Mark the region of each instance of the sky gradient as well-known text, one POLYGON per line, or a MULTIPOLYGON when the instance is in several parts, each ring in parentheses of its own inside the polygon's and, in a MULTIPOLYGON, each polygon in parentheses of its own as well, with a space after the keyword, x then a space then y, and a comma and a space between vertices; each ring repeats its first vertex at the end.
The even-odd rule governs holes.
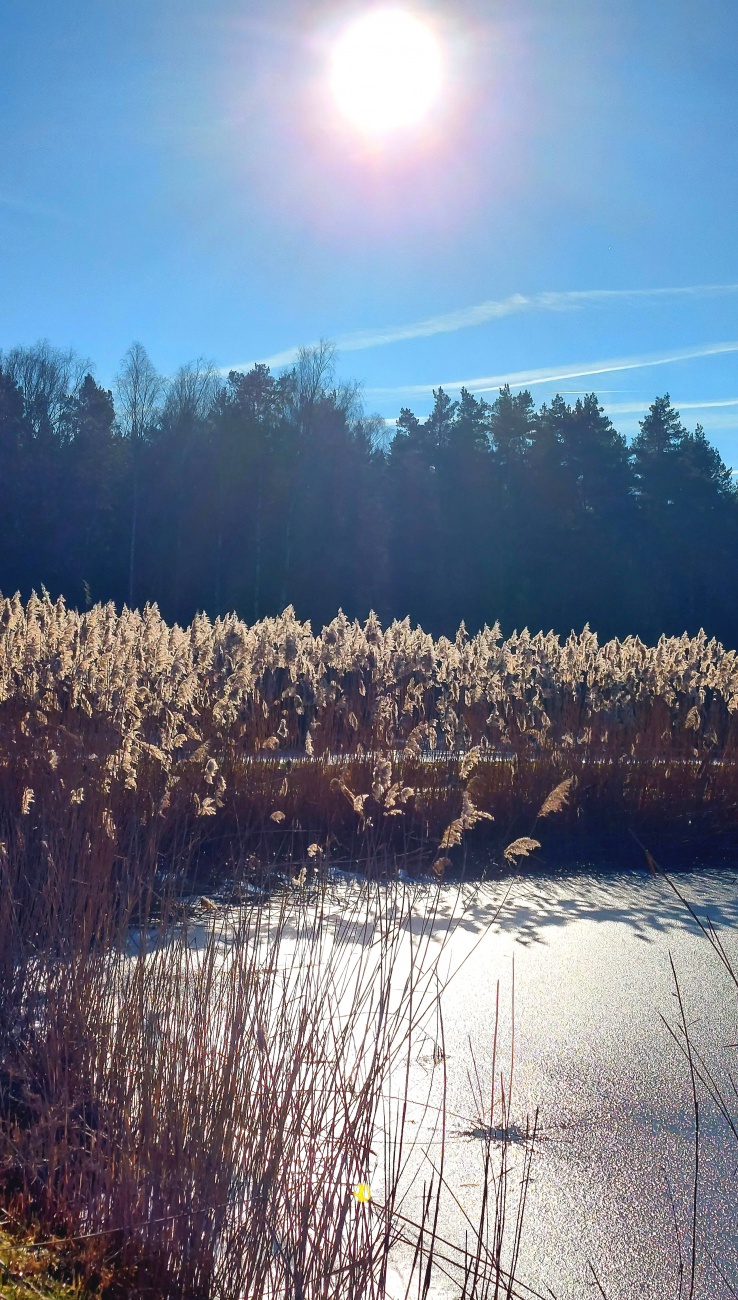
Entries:
POLYGON ((338 118, 327 87, 330 49, 343 24, 367 5, 289 0, 73 0, 0 0, 0 126, 0 349, 44 337, 94 358, 98 380, 109 384, 130 341, 140 339, 164 374, 200 355, 225 369, 262 359, 287 365, 296 347, 326 337, 340 344, 340 374, 363 382, 367 407, 389 419, 405 404, 424 415, 434 386, 468 386, 492 399, 500 382, 530 387, 537 401, 595 390, 621 432, 631 437, 649 401, 668 390, 689 428, 700 421, 728 464, 738 466, 738 78, 738 8, 733 0, 450 0, 407 6, 432 23, 446 51, 447 87, 427 123, 380 147, 369 147, 338 118))

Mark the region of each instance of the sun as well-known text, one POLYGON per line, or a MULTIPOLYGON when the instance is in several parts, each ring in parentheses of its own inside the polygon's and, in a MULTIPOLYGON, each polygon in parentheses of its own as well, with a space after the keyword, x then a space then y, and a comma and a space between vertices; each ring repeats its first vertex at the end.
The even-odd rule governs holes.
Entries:
POLYGON ((420 122, 427 114, 438 94, 443 80, 443 63, 440 46, 429 26, 412 14, 400 9, 388 8, 371 10, 350 24, 338 39, 333 49, 331 76, 332 91, 343 116, 358 130, 370 136, 384 136, 420 122))

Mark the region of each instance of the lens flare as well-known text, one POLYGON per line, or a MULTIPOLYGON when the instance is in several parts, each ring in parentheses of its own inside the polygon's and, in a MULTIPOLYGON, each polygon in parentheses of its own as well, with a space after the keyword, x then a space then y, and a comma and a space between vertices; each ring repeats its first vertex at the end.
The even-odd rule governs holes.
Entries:
POLYGON ((343 116, 356 128, 367 135, 380 136, 415 125, 425 117, 438 95, 443 79, 443 63, 439 43, 428 26, 415 16, 402 10, 382 9, 369 12, 351 24, 338 39, 333 51, 331 78, 333 93, 343 116))

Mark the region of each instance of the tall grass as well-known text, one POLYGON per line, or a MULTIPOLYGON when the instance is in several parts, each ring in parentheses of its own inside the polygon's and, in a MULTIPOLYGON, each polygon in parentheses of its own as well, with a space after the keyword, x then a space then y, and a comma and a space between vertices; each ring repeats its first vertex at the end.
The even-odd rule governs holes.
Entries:
MULTIPOLYGON (((441 1241, 436 1230, 444 1188, 443 1156, 431 1166, 409 1138, 406 1117, 411 1054, 438 1010, 438 956, 429 942, 434 916, 415 913, 411 892, 398 886, 390 893, 366 884, 332 904, 325 891, 296 888, 288 897, 166 925, 140 924, 125 938, 120 919, 98 918, 93 937, 70 926, 66 949, 38 943, 6 912, 4 937, 14 930, 16 996, 3 995, 0 1091, 0 1191, 10 1220, 35 1227, 36 1236, 82 1277, 110 1294, 192 1297, 287 1297, 295 1299, 386 1296, 390 1267, 423 1296, 440 1271, 470 1297, 520 1294, 513 1281, 520 1235, 505 1233, 508 1163, 504 1152, 497 1172, 487 1151, 480 1223, 468 1242, 441 1241)), ((504 1097, 501 1122, 493 1107, 489 1124, 507 1123, 504 1097)), ((434 1123, 445 1134, 444 1106, 434 1123)))
POLYGON ((363 626, 340 615, 316 636, 291 611, 248 627, 233 616, 212 621, 201 615, 187 629, 167 626, 154 606, 139 612, 98 605, 82 615, 47 597, 15 598, 0 601, 0 839, 36 859, 42 879, 48 854, 70 854, 81 877, 90 848, 109 876, 126 879, 133 862, 149 876, 163 861, 176 865, 208 858, 254 868, 280 856, 314 863, 326 857, 424 857, 463 810, 463 795, 495 818, 475 832, 503 836, 528 830, 531 816, 554 785, 571 777, 577 791, 562 819, 600 827, 626 816, 637 831, 698 822, 712 830, 736 827, 735 771, 738 760, 738 657, 704 636, 665 639, 649 648, 634 637, 601 645, 590 631, 567 638, 524 632, 502 641, 498 628, 436 641, 404 620, 383 630, 372 615, 363 626), (459 770, 470 749, 475 757, 473 776, 459 770))

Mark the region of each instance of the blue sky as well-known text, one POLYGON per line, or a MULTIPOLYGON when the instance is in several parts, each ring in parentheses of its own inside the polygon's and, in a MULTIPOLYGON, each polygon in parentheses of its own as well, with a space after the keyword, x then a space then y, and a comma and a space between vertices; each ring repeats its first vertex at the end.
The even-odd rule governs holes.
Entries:
POLYGON ((445 47, 447 87, 425 127, 372 150, 338 121, 327 88, 328 59, 337 31, 365 6, 355 0, 68 0, 0 0, 0 349, 44 337, 94 358, 98 379, 111 384, 120 358, 133 338, 142 340, 163 373, 201 355, 226 368, 268 358, 287 359, 295 346, 325 337, 339 341, 341 374, 363 381, 367 406, 390 419, 406 404, 425 414, 433 386, 467 383, 493 397, 497 382, 529 385, 537 400, 595 389, 619 428, 630 436, 652 397, 668 390, 690 427, 700 421, 729 464, 738 466, 738 77, 738 7, 733 0, 435 0, 410 6, 433 24, 445 47))

